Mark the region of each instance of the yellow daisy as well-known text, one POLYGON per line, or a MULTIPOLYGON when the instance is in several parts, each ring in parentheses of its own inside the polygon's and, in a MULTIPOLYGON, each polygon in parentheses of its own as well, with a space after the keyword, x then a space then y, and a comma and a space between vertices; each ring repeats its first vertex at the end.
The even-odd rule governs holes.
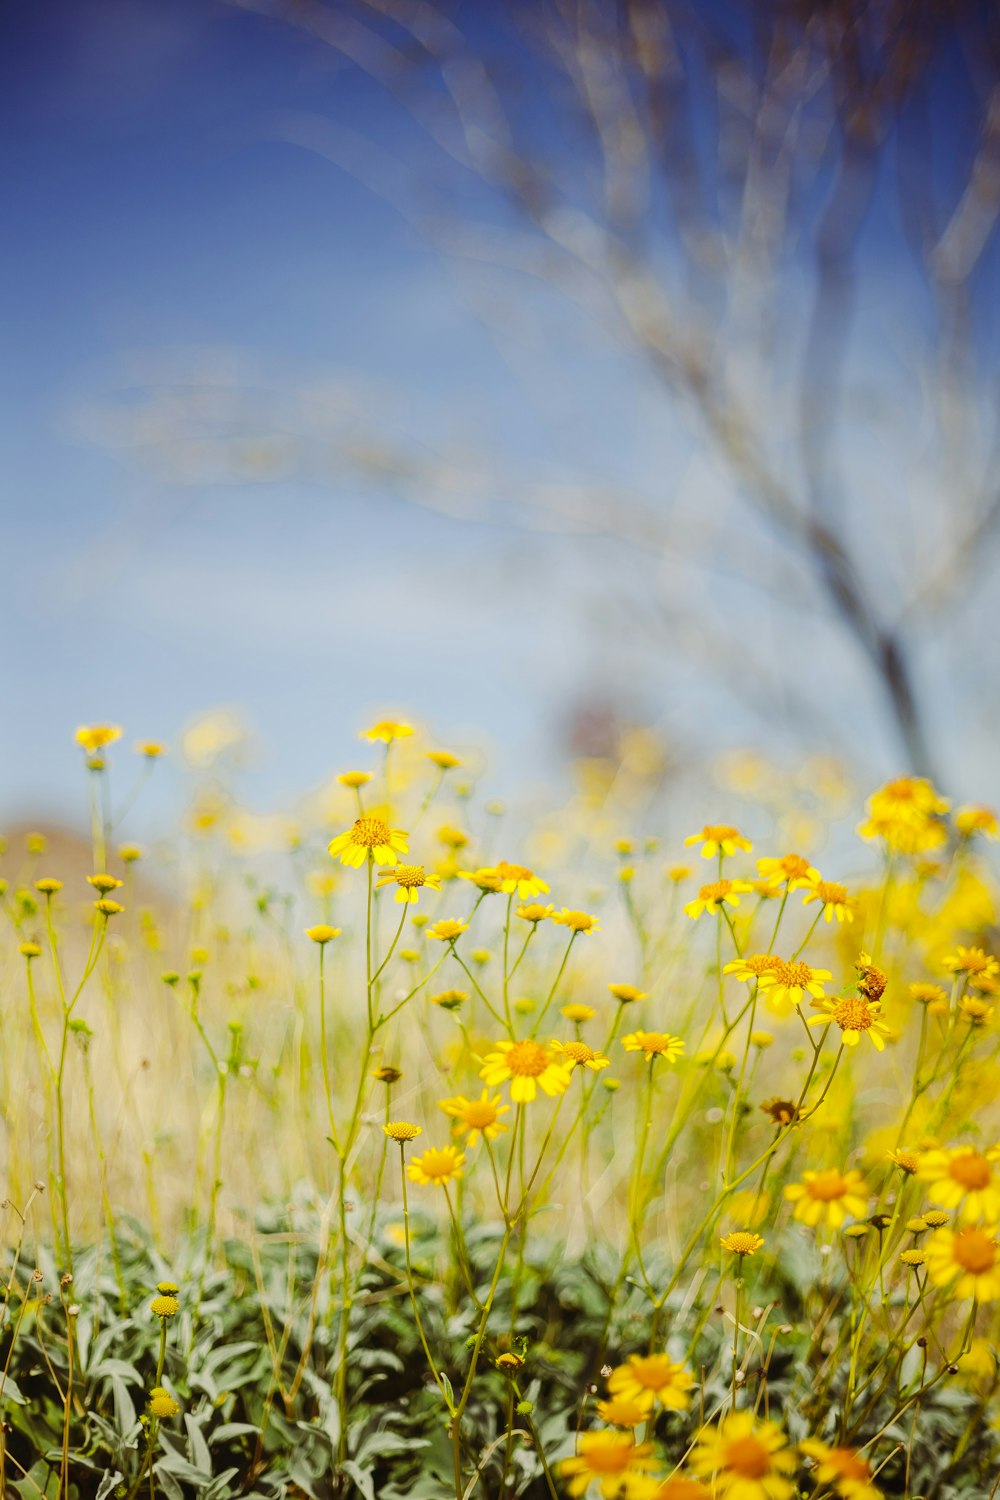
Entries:
POLYGON ((456 1137, 467 1136, 466 1144, 472 1149, 477 1145, 481 1133, 490 1141, 509 1128, 499 1117, 509 1112, 510 1106, 501 1103, 499 1096, 492 1098, 488 1089, 484 1088, 479 1099, 469 1099, 464 1096, 455 1096, 438 1102, 438 1107, 454 1120, 452 1131, 456 1137))
POLYGON ((739 907, 739 896, 752 890, 751 886, 746 881, 721 879, 700 887, 697 898, 685 904, 684 913, 695 920, 703 911, 713 915, 724 905, 739 907))
POLYGON ((788 1476, 796 1468, 796 1461, 781 1430, 771 1421, 756 1421, 751 1411, 730 1412, 717 1426, 701 1428, 689 1461, 691 1468, 697 1476, 712 1482, 712 1495, 721 1500, 790 1500, 795 1488, 788 1476))
POLYGON ((893 1032, 880 1020, 878 1004, 856 997, 841 997, 826 997, 812 1002, 814 1008, 820 1009, 822 1013, 810 1018, 807 1024, 811 1026, 826 1026, 835 1022, 841 1030, 841 1039, 845 1046, 856 1047, 862 1034, 867 1034, 875 1047, 880 1052, 884 1050, 884 1038, 891 1036, 893 1032))
POLYGON ((868 1462, 851 1447, 831 1447, 817 1438, 807 1438, 799 1443, 800 1452, 816 1461, 815 1479, 820 1487, 832 1486, 836 1494, 844 1500, 880 1500, 880 1493, 871 1482, 871 1468, 868 1462))
POLYGON ((852 922, 854 918, 853 906, 845 886, 840 883, 825 881, 814 871, 815 879, 799 882, 795 888, 804 888, 803 905, 818 901, 822 904, 824 920, 828 923, 834 920, 838 922, 852 922))
POLYGON ((395 903, 417 903, 421 889, 425 887, 435 890, 440 890, 441 879, 439 875, 427 874, 423 866, 416 866, 397 864, 394 869, 380 874, 377 884, 380 887, 389 883, 396 883, 397 887, 395 903))
POLYGON ((466 1156, 455 1147, 450 1145, 442 1148, 428 1148, 421 1156, 413 1158, 407 1166, 407 1174, 411 1180, 421 1185, 438 1185, 443 1186, 453 1179, 461 1176, 466 1156))
POLYGON ((686 846, 701 844, 701 853, 704 858, 711 858, 720 852, 726 856, 732 856, 739 849, 749 852, 753 846, 736 828, 729 825, 705 825, 700 832, 687 837, 684 841, 686 846))
POLYGON ((603 1500, 613 1500, 622 1493, 622 1488, 631 1474, 638 1474, 653 1467, 655 1463, 651 1443, 636 1444, 631 1433, 608 1431, 591 1431, 578 1434, 577 1454, 560 1462, 557 1467, 571 1497, 581 1497, 593 1481, 598 1481, 603 1500))
POLYGON ((398 854, 408 852, 408 836, 404 831, 390 828, 382 818, 367 816, 358 818, 351 829, 333 839, 328 848, 330 855, 339 858, 342 864, 357 868, 370 858, 381 865, 394 866, 398 863, 398 854))
POLYGON ((683 1365, 674 1362, 665 1354, 640 1355, 632 1353, 624 1364, 614 1369, 608 1379, 608 1390, 612 1396, 636 1402, 650 1411, 655 1402, 667 1409, 681 1411, 690 1405, 690 1392, 694 1384, 693 1377, 683 1365))
POLYGON ((824 969, 815 969, 803 962, 779 960, 775 966, 762 973, 759 982, 767 1005, 774 1013, 782 1016, 790 1014, 803 1000, 806 994, 819 1001, 824 998, 824 984, 832 979, 832 973, 824 969))
POLYGON ((486 1055, 479 1075, 490 1088, 510 1080, 510 1097, 516 1103, 532 1102, 536 1097, 538 1088, 551 1097, 564 1092, 569 1086, 572 1069, 547 1047, 532 1040, 513 1041, 505 1040, 496 1043, 496 1050, 486 1055))
POLYGON ((865 1214, 869 1196, 867 1187, 859 1171, 852 1169, 845 1174, 834 1168, 820 1171, 803 1171, 801 1182, 785 1186, 784 1197, 795 1205, 793 1217, 810 1227, 817 1227, 821 1222, 834 1229, 841 1227, 848 1215, 857 1218, 865 1214))
POLYGON ((926 1265, 930 1281, 937 1286, 950 1286, 951 1295, 958 1299, 974 1298, 981 1303, 1000 1299, 1000 1247, 997 1243, 997 1226, 967 1226, 955 1232, 948 1228, 936 1229, 926 1244, 926 1265))
POLYGON ((622 1046, 629 1051, 643 1051, 648 1062, 659 1055, 669 1062, 675 1062, 683 1053, 685 1045, 684 1040, 666 1033, 641 1031, 637 1031, 622 1037, 622 1046))
POLYGON ((985 1219, 994 1222, 1000 1221, 1000 1176, 996 1170, 1000 1151, 995 1147, 983 1154, 968 1145, 951 1149, 932 1149, 920 1154, 917 1175, 928 1187, 928 1198, 945 1208, 959 1210, 958 1217, 962 1221, 985 1219))

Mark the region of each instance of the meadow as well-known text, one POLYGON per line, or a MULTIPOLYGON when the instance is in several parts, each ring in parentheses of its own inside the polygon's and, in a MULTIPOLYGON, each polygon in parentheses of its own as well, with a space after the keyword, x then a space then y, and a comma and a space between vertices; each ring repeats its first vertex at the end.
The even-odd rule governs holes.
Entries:
POLYGON ((3 850, 3 1315, 0 1348, 0 1493, 28 1497, 282 1497, 448 1500, 584 1496, 591 1500, 945 1500, 1000 1492, 1000 1170, 997 889, 989 852, 1000 826, 988 807, 952 805, 927 779, 904 775, 861 797, 829 762, 783 778, 750 755, 732 760, 695 817, 666 791, 650 739, 634 733, 619 758, 579 765, 572 798, 527 817, 493 802, 484 760, 388 719, 362 732, 357 760, 311 800, 298 827, 253 818, 217 775, 196 781, 184 825, 148 849, 127 839, 146 780, 166 771, 167 748, 99 723, 75 731, 90 846, 74 861, 41 833, 19 833, 3 850))

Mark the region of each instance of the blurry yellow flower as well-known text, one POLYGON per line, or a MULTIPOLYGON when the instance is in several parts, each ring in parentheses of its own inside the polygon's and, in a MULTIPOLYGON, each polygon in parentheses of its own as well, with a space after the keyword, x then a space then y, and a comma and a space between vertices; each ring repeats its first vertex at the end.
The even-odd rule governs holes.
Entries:
POLYGON ((754 954, 729 962, 723 966, 723 973, 732 975, 741 981, 752 982, 758 981, 761 975, 774 970, 780 965, 781 961, 777 956, 769 954, 754 954))
POLYGON ((847 1216, 860 1217, 866 1212, 869 1193, 860 1172, 853 1169, 844 1174, 835 1168, 819 1171, 803 1171, 801 1182, 785 1186, 784 1197, 795 1205, 792 1216, 810 1227, 817 1227, 821 1222, 834 1229, 840 1228, 847 1216))
POLYGON ((361 817, 356 820, 352 828, 334 839, 327 847, 331 855, 339 858, 342 864, 357 868, 370 858, 383 865, 394 866, 398 861, 398 854, 408 852, 408 835, 401 830, 390 829, 383 819, 376 817, 361 817))
POLYGON ((426 928, 426 937, 436 940, 452 942, 464 932, 468 930, 468 924, 456 919, 443 919, 426 928))
POLYGON ((902 777, 889 783, 871 796, 867 803, 868 817, 858 826, 858 833, 865 839, 882 839, 889 848, 900 853, 912 855, 939 847, 946 842, 948 832, 942 818, 950 804, 938 794, 930 781, 917 777, 902 777))
POLYGON ((720 1500, 790 1500, 795 1488, 787 1476, 795 1470, 796 1461, 781 1430, 771 1421, 756 1421, 751 1411, 730 1412, 716 1427, 705 1426, 697 1433, 696 1444, 688 1463, 696 1475, 712 1482, 712 1495, 720 1500))
POLYGON ((594 1018, 596 1011, 583 1003, 569 1003, 561 1008, 561 1014, 567 1019, 575 1023, 583 1023, 594 1018))
POLYGON ((549 892, 549 885, 531 870, 521 865, 500 861, 494 868, 501 881, 501 890, 505 893, 514 893, 523 901, 533 896, 549 892))
POLYGON ((665 872, 667 878, 674 884, 678 884, 689 878, 692 872, 689 866, 675 865, 667 868, 665 872))
POLYGON ((648 1062, 661 1055, 668 1062, 675 1062, 683 1053, 685 1045, 684 1040, 666 1033, 641 1031, 637 1031, 622 1038, 622 1046, 629 1051, 643 1051, 648 1062))
POLYGON ((926 1004, 947 1003, 948 997, 947 991, 940 986, 932 983, 918 982, 909 984, 909 993, 914 1000, 926 1004))
POLYGON ((636 1444, 631 1433, 608 1431, 589 1431, 578 1434, 576 1455, 559 1462, 557 1467, 571 1497, 581 1497, 593 1481, 598 1481, 603 1500, 613 1500, 622 1494, 622 1488, 631 1473, 637 1474, 654 1467, 651 1443, 636 1444))
POLYGON ((969 1225, 955 1232, 948 1228, 937 1229, 931 1236, 926 1247, 928 1277, 935 1286, 950 1286, 951 1295, 957 1299, 973 1298, 980 1303, 1000 1299, 1000 1248, 997 1243, 995 1226, 973 1226, 969 1225))
POLYGON ((918 1171, 920 1163, 920 1157, 917 1152, 901 1149, 887 1151, 887 1157, 892 1161, 907 1175, 913 1175, 918 1171))
POLYGON ((455 768, 461 764, 459 758, 450 752, 443 750, 433 750, 427 752, 427 757, 436 766, 443 771, 455 768))
POLYGON ((762 1111, 768 1115, 777 1126, 784 1128, 797 1120, 800 1112, 795 1103, 789 1099, 773 1098, 764 1102, 759 1106, 762 1111))
POLYGON ((340 930, 326 924, 318 924, 305 930, 305 935, 316 944, 324 945, 340 934, 340 930))
POLYGON ((862 1034, 867 1034, 876 1049, 881 1052, 885 1045, 884 1038, 891 1036, 891 1031, 880 1018, 878 1002, 870 1004, 863 999, 847 996, 843 997, 826 997, 812 1002, 813 1007, 820 1009, 821 1014, 811 1017, 806 1024, 810 1026, 826 1026, 834 1022, 840 1028, 843 1045, 856 1047, 862 1034))
POLYGON ((768 879, 777 878, 784 883, 820 880, 819 872, 811 866, 810 862, 801 855, 791 853, 781 857, 766 857, 757 859, 757 867, 761 876, 768 879))
POLYGON ((29 961, 42 955, 42 947, 37 943, 32 941, 26 941, 19 944, 18 952, 29 961))
POLYGON ((107 918, 120 914, 124 911, 124 907, 115 901, 108 898, 102 898, 93 903, 96 910, 107 918))
POLYGON ((372 779, 371 773, 357 770, 342 773, 335 779, 346 788, 357 790, 369 783, 372 779))
POLYGON ((723 1249, 741 1258, 754 1255, 765 1243, 764 1239, 757 1234, 745 1231, 735 1231, 721 1237, 720 1242, 723 1249))
POLYGON ((121 861, 126 864, 134 863, 142 858, 142 851, 140 847, 136 845, 129 844, 120 846, 118 852, 118 856, 121 861))
POLYGON ((815 1479, 817 1488, 831 1486, 835 1494, 843 1500, 880 1500, 880 1492, 871 1482, 871 1468, 868 1462, 851 1447, 831 1447, 817 1438, 807 1438, 799 1443, 800 1452, 816 1461, 815 1479))
POLYGON ((777 1015, 787 1015, 801 1003, 806 995, 818 1000, 824 999, 824 984, 832 979, 832 973, 824 969, 815 969, 803 962, 779 960, 774 967, 761 974, 759 982, 767 1005, 777 1015))
POLYGON ((102 895, 108 894, 113 890, 122 886, 123 882, 115 877, 105 874, 97 874, 87 877, 87 882, 102 895))
POLYGON ((640 990, 635 986, 628 984, 612 983, 608 985, 609 991, 615 999, 624 1004, 637 1002, 648 997, 647 993, 640 990))
POLYGON ((554 911, 554 906, 535 903, 530 903, 515 907, 515 915, 521 919, 536 924, 544 920, 552 918, 554 911))
POLYGON ((438 831, 438 840, 447 847, 454 849, 461 849, 469 844, 469 835, 457 828, 450 825, 442 825, 438 831))
POLYGON ((996 1169, 1000 1151, 995 1147, 985 1154, 970 1147, 959 1147, 952 1149, 932 1149, 920 1154, 917 1176, 928 1185, 928 1198, 947 1209, 958 1209, 960 1221, 986 1219, 994 1223, 1000 1221, 1000 1178, 996 1169))
POLYGON ((551 1044, 553 1051, 563 1058, 571 1069, 581 1066, 593 1071, 599 1071, 610 1066, 610 1059, 593 1049, 586 1043, 574 1040, 565 1043, 554 1039, 551 1044))
POLYGON ((402 1071, 394 1066, 385 1064, 373 1070, 372 1075, 376 1080, 390 1085, 400 1081, 403 1076, 402 1071))
POLYGON ((502 879, 498 872, 492 867, 485 867, 472 871, 458 871, 458 877, 470 881, 481 891, 485 893, 500 893, 502 889, 502 879))
POLYGON ((510 1127, 498 1117, 509 1112, 510 1106, 500 1102, 500 1096, 491 1097, 489 1090, 485 1087, 479 1099, 469 1099, 461 1095, 439 1101, 438 1107, 454 1120, 453 1133, 457 1138, 467 1134, 467 1146, 475 1149, 481 1133, 489 1140, 495 1139, 499 1134, 510 1127))
POLYGON ((976 978, 982 977, 995 978, 1000 972, 1000 961, 977 947, 969 948, 958 946, 955 952, 944 957, 941 965, 948 971, 954 973, 963 973, 976 978))
POLYGON ((496 1043, 496 1050, 486 1055, 479 1075, 488 1086, 493 1087, 510 1080, 510 1097, 516 1104, 534 1101, 539 1086, 548 1096, 555 1096, 568 1089, 572 1070, 550 1049, 532 1040, 512 1041, 506 1040, 496 1043))
POLYGON ((34 887, 38 892, 47 896, 51 896, 59 891, 63 888, 63 882, 57 879, 49 877, 44 877, 34 882, 34 887))
POLYGON ((427 875, 423 866, 415 866, 398 864, 391 871, 380 874, 377 884, 380 887, 388 883, 395 883, 398 887, 394 898, 397 903, 416 903, 419 897, 419 890, 425 886, 434 890, 440 890, 440 876, 435 874, 427 875))
POLYGON ((954 816, 955 827, 963 838, 970 838, 978 833, 992 840, 1000 839, 1000 821, 995 810, 987 807, 974 805, 966 805, 957 809, 954 816))
POLYGON ((467 992, 456 989, 449 989, 431 996, 431 1002, 442 1009, 452 1011, 457 1009, 468 1000, 469 996, 467 992))
POLYGON ((648 1412, 656 1402, 667 1410, 683 1411, 690 1405, 690 1392, 694 1384, 693 1377, 683 1365, 674 1362, 665 1354, 631 1354, 624 1365, 617 1366, 608 1378, 608 1389, 611 1396, 633 1401, 646 1407, 648 1412))
POLYGON ((555 925, 562 925, 567 927, 575 933, 588 933, 598 930, 600 924, 598 918, 583 911, 563 908, 561 912, 553 915, 552 920, 555 925))
POLYGON ((711 858, 720 852, 726 856, 732 856, 737 850, 752 851, 752 845, 736 828, 728 825, 706 825, 700 832, 687 837, 684 841, 686 846, 701 844, 701 853, 704 858, 711 858))
POLYGON ((385 1123, 382 1128, 385 1135, 401 1144, 413 1140, 422 1133, 422 1127, 414 1123, 403 1121, 385 1123))
POLYGON ((136 752, 151 761, 161 758, 168 753, 167 746, 160 742, 154 741, 137 741, 134 747, 136 752))
POLYGON ((428 1148, 421 1156, 413 1158, 407 1167, 407 1174, 411 1180, 421 1185, 445 1185, 453 1179, 461 1176, 466 1156, 451 1145, 441 1148, 428 1148))
POLYGON ((597 1411, 602 1420, 614 1426, 628 1428, 633 1428, 645 1422, 649 1416, 649 1405, 628 1398, 612 1397, 613 1398, 597 1402, 597 1411))
POLYGON ((89 726, 79 726, 75 732, 75 740, 88 754, 92 754, 121 738, 123 732, 120 726, 105 724, 98 724, 89 726))
POLYGON ((702 886, 699 891, 698 897, 684 906, 684 911, 690 918, 697 918, 703 911, 713 915, 720 910, 723 904, 735 907, 739 906, 739 895, 750 891, 751 887, 746 881, 722 879, 702 886))
POLYGON ((853 905, 843 884, 821 880, 817 875, 817 879, 798 883, 798 888, 804 888, 803 904, 807 905, 817 900, 822 904, 824 920, 828 923, 836 919, 837 923, 854 921, 853 905))
POLYGON ((414 735, 413 727, 405 723, 386 720, 378 722, 369 729, 360 733, 358 737, 372 742, 380 741, 388 744, 394 740, 414 735))

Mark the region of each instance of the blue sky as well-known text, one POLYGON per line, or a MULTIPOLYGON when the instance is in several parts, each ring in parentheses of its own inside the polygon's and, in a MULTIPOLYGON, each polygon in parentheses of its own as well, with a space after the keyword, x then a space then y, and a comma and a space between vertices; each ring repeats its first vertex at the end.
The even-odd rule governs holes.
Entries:
MULTIPOLYGON (((558 765, 557 729, 568 707, 592 689, 683 740, 708 723, 721 747, 760 732, 743 704, 725 698, 675 649, 669 686, 657 678, 665 644, 631 606, 656 579, 661 560, 634 558, 612 540, 509 524, 522 477, 560 491, 583 469, 594 484, 639 491, 666 478, 699 523, 721 481, 636 367, 523 278, 496 283, 446 263, 382 197, 318 155, 279 139, 291 112, 336 118, 363 151, 372 143, 403 181, 425 164, 425 148, 381 91, 294 31, 204 0, 93 0, 24 8, 6 20, 0 157, 7 202, 0 232, 3 397, 0 403, 8 629, 0 755, 0 812, 9 817, 72 810, 78 794, 74 725, 99 718, 124 723, 128 735, 174 739, 185 721, 221 703, 239 708, 265 745, 250 791, 261 807, 279 805, 355 756, 356 731, 375 710, 407 711, 447 740, 481 731, 502 750, 500 765, 558 765), (466 453, 481 492, 464 477, 436 509, 418 505, 394 479, 339 467, 327 445, 383 432, 421 460, 466 453), (503 455, 495 473, 481 455, 503 455)), ((858 346, 859 369, 885 404, 901 413, 916 401, 905 339, 885 338, 922 320, 910 273, 892 252, 889 206, 872 229, 871 341, 858 346)), ((802 649, 836 680, 850 681, 850 656, 801 623, 802 649)), ((753 582, 733 581, 725 607, 755 609, 753 582)), ((703 585, 685 574, 671 594, 681 614, 703 585)), ((879 730, 872 736, 886 773, 893 758, 879 730)))

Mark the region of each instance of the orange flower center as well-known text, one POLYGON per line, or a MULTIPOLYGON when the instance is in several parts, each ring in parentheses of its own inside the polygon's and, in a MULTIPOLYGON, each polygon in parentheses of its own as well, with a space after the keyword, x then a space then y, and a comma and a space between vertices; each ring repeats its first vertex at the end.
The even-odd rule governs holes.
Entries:
POLYGON ((990 1163, 978 1153, 971 1151, 957 1156, 949 1163, 948 1172, 950 1177, 968 1191, 981 1190, 989 1185, 992 1175, 990 1163))
POLYGON ((812 977, 811 967, 803 962, 794 963, 780 961, 775 964, 773 971, 777 984, 784 988, 804 988, 810 981, 812 977))
POLYGON ((821 881, 816 884, 817 895, 824 904, 845 904, 847 900, 846 888, 843 884, 821 881))
POLYGON ((426 882, 426 875, 422 866, 397 866, 394 872, 394 878, 399 885, 406 888, 422 887, 426 882))
POLYGON ((623 1472, 629 1465, 634 1451, 634 1444, 630 1441, 596 1446, 586 1452, 586 1463, 591 1472, 601 1474, 615 1474, 623 1472))
POLYGON ((834 1019, 841 1029, 859 1032, 868 1030, 876 1019, 869 1007, 864 1001, 852 998, 845 998, 838 1003, 833 1013, 834 1019))
POLYGON ((494 1123, 498 1117, 496 1107, 490 1101, 470 1101, 463 1110, 463 1119, 468 1126, 473 1129, 482 1129, 494 1123))
POLYGON ((754 974, 759 975, 775 970, 779 967, 780 961, 772 955, 758 955, 749 956, 745 961, 746 969, 754 974))
POLYGON ((825 1460, 834 1470, 838 1478, 866 1482, 870 1477, 870 1466, 851 1449, 843 1448, 835 1448, 830 1450, 825 1460))
POLYGON ((994 1267, 997 1257, 997 1243, 980 1229, 970 1228, 960 1231, 955 1237, 952 1252, 954 1260, 962 1269, 975 1275, 985 1274, 994 1267))
POLYGON ((532 1041, 522 1041, 514 1044, 507 1052, 505 1062, 512 1076, 527 1077, 539 1077, 549 1065, 550 1059, 547 1050, 541 1045, 532 1041))
POLYGON ((566 1056, 579 1063, 585 1063, 592 1060, 595 1056, 594 1050, 580 1040, 564 1044, 563 1050, 566 1056))
POLYGON ((770 1467, 770 1455, 768 1449, 755 1437, 749 1435, 731 1440, 724 1445, 723 1460, 726 1468, 744 1478, 758 1479, 766 1475, 770 1467))
POLYGON ((848 1189, 847 1181, 836 1168, 818 1172, 806 1185, 809 1195, 815 1199, 826 1202, 838 1199, 845 1195, 848 1189))
POLYGON ((728 878, 705 885, 701 888, 699 894, 702 900, 710 902, 721 900, 731 891, 732 883, 728 878))
POLYGON ((382 819, 369 817, 357 819, 350 833, 351 842, 362 847, 370 848, 389 844, 391 839, 390 831, 387 825, 382 819))
POLYGON ((419 1165, 424 1175, 430 1178, 444 1178, 452 1175, 456 1168, 456 1158, 453 1152, 443 1149, 429 1148, 420 1159, 419 1165))
POLYGON ((509 880, 523 881, 532 880, 534 872, 530 869, 517 864, 512 864, 502 861, 495 866, 496 872, 502 879, 509 880))

